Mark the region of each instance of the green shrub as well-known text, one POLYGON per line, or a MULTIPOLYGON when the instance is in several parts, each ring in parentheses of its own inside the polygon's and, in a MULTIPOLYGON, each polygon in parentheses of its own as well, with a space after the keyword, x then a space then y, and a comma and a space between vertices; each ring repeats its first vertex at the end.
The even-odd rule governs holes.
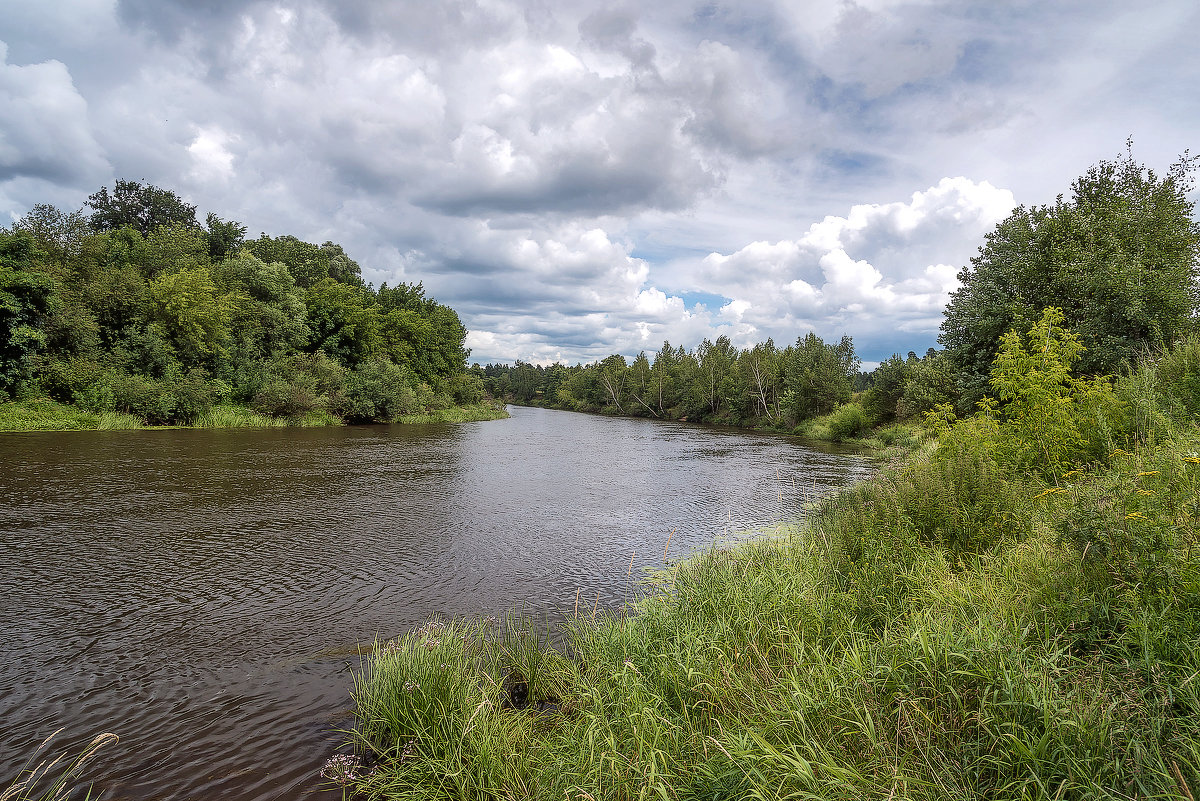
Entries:
POLYGON ((309 412, 320 408, 325 400, 317 393, 316 381, 309 376, 298 375, 290 380, 278 377, 272 377, 265 381, 253 398, 253 408, 266 415, 288 418, 300 417, 309 412))
POLYGON ((869 425, 868 415, 858 403, 849 403, 840 407, 831 415, 828 424, 831 439, 836 442, 859 436, 869 425))
MULTIPOLYGON (((374 360, 363 364, 348 375, 344 384, 338 412, 350 423, 391 422, 403 415, 415 412, 421 407, 413 387, 415 380, 408 371, 388 361, 374 360)), ((424 393, 430 392, 425 386, 424 393)))
POLYGON ((1200 421, 1200 336, 1194 336, 1179 343, 1173 348, 1161 354, 1155 362, 1146 366, 1154 371, 1159 400, 1162 406, 1181 420, 1200 421))

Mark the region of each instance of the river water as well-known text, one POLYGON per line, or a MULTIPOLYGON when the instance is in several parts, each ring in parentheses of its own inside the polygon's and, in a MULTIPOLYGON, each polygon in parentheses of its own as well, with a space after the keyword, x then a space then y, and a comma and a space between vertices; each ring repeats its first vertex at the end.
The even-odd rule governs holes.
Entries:
POLYGON ((864 476, 869 468, 858 458, 814 450, 791 438, 644 420, 605 418, 515 407, 509 420, 452 425, 240 430, 181 430, 0 434, 0 790, 39 743, 60 726, 59 747, 78 746, 103 730, 118 733, 121 742, 104 750, 86 773, 104 799, 337 799, 341 794, 321 788, 319 770, 352 720, 349 693, 359 645, 401 634, 433 616, 503 614, 516 607, 551 624, 580 604, 612 608, 629 598, 645 568, 660 566, 670 534, 669 560, 718 544, 734 532, 798 518, 809 500, 864 476))

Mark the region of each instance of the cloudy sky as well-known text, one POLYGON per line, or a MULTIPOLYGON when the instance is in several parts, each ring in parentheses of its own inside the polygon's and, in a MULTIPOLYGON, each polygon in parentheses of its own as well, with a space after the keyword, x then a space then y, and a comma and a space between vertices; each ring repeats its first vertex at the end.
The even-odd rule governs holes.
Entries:
POLYGON ((935 345, 941 313, 957 274, 991 228, 1017 204, 1049 203, 1092 163, 1117 156, 1132 135, 1135 157, 1163 171, 1185 148, 1200 148, 1200 6, 1192 0, 991 0, 807 0, 747 2, 548 0, 296 0, 282 3, 227 0, 8 0, 0 17, 0 226, 44 201, 70 211, 117 178, 150 182, 258 232, 342 243, 372 283, 418 282, 464 317, 474 361, 585 361, 727 335, 740 347, 772 337, 783 345, 812 330, 829 340, 849 333, 866 362, 935 345))

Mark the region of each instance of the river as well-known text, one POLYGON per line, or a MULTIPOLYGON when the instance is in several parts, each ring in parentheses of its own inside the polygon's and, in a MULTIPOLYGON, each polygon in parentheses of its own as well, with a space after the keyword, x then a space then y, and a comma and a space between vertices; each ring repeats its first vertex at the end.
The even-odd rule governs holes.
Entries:
POLYGON ((120 735, 88 768, 101 799, 339 799, 341 794, 320 789, 319 770, 352 720, 349 692, 359 645, 401 634, 432 616, 502 614, 516 607, 551 624, 580 602, 611 609, 629 598, 645 568, 660 567, 669 535, 671 561, 723 541, 733 533, 803 516, 806 502, 864 476, 870 468, 860 459, 812 449, 792 438, 637 419, 616 419, 516 407, 508 420, 453 425, 0 434, 0 790, 44 737, 63 726, 59 746, 78 746, 103 730, 120 735))

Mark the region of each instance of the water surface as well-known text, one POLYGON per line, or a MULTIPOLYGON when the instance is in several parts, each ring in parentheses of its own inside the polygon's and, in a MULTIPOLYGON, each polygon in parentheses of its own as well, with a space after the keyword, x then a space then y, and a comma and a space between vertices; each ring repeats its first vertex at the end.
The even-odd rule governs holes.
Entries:
POLYGON ((0 435, 0 786, 13 777, 34 745, 60 726, 62 745, 81 744, 100 731, 114 731, 122 740, 105 751, 90 770, 107 799, 340 799, 319 787, 318 771, 351 721, 349 692, 357 645, 402 633, 434 615, 503 614, 517 606, 550 622, 571 611, 578 597, 604 608, 622 604, 645 567, 659 567, 669 533, 671 560, 712 545, 727 534, 802 516, 805 502, 866 474, 862 460, 811 449, 795 439, 645 420, 615 419, 516 407, 510 420, 450 425, 241 430, 171 430, 0 435))

